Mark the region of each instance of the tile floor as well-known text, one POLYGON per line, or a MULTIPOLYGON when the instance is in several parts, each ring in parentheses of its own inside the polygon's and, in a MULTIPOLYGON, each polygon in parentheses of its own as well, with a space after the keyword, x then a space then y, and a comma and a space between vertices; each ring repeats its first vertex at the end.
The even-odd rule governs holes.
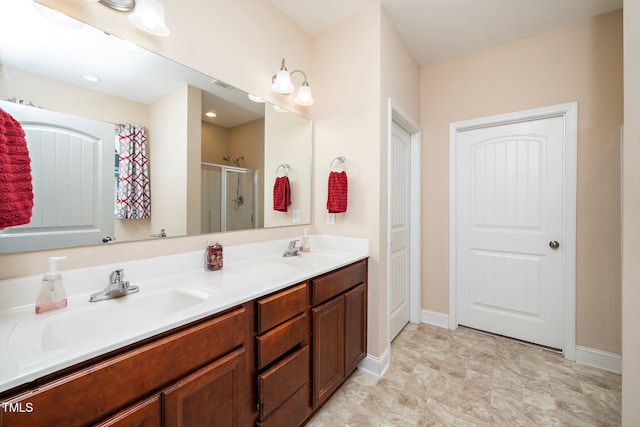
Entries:
POLYGON ((504 338, 497 337, 462 327, 454 331, 423 324, 408 324, 392 344, 390 367, 383 377, 379 379, 358 369, 307 425, 314 427, 361 426, 621 426, 621 376, 616 374, 567 361, 559 354, 504 338))

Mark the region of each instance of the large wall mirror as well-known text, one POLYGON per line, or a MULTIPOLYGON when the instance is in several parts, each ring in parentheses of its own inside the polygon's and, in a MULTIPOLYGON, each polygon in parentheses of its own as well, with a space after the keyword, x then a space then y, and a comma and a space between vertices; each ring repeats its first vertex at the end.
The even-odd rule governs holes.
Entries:
POLYGON ((4 0, 0 8, 0 106, 21 122, 27 136, 31 158, 34 205, 31 223, 0 230, 0 253, 119 242, 310 223, 312 130, 309 119, 264 101, 241 90, 148 51, 33 2, 24 0, 4 0), (148 178, 147 193, 150 198, 150 216, 126 217, 118 214, 118 187, 123 181, 123 160, 129 153, 119 153, 119 142, 127 133, 143 136, 147 171, 148 178), (275 183, 286 175, 288 179, 292 203, 283 209, 274 205, 275 183))

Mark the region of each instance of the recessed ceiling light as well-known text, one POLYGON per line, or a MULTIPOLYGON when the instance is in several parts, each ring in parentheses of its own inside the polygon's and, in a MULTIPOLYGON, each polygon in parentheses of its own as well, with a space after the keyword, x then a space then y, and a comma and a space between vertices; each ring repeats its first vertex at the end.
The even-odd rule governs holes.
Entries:
POLYGON ((209 112, 205 113, 206 116, 212 118, 217 116, 215 112, 209 112))
POLYGON ((252 94, 248 94, 249 99, 254 102, 259 103, 263 103, 266 101, 261 98, 252 94))
POLYGON ((95 76, 87 74, 80 76, 84 79, 91 82, 100 82, 101 80, 101 79, 95 76))

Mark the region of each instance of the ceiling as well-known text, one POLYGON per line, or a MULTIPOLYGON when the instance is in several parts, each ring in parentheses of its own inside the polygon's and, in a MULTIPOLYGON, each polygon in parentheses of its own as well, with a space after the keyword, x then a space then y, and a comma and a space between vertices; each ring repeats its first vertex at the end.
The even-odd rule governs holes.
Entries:
POLYGON ((149 105, 187 84, 203 89, 202 102, 203 112, 214 111, 219 115, 213 119, 203 116, 203 120, 225 127, 232 127, 264 117, 264 105, 249 101, 246 93, 217 80, 143 49, 33 2, 21 0, 0 0, 0 64, 8 67, 53 79, 149 105), (92 75, 99 78, 99 82, 85 81, 80 75, 92 75))
POLYGON ((623 0, 321 0, 270 0, 309 35, 314 36, 380 3, 421 67, 447 61, 479 51, 550 30, 557 27, 622 8, 623 0))

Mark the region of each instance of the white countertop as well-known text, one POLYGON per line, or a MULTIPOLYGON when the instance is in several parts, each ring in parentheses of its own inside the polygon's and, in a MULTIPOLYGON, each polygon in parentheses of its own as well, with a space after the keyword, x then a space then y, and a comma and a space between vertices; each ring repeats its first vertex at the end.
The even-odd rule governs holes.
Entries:
POLYGON ((203 251, 133 261, 84 269, 61 271, 68 296, 68 308, 38 315, 35 314, 35 298, 40 287, 40 275, 0 281, 0 341, 5 344, 0 350, 0 392, 15 387, 89 359, 227 309, 363 259, 369 256, 369 239, 364 239, 311 235, 311 252, 285 259, 281 254, 287 248, 286 240, 224 247, 224 268, 219 271, 205 271, 203 267, 203 251), (89 303, 89 295, 105 287, 109 272, 117 268, 125 268, 125 280, 140 287, 140 292, 116 299, 89 303))

